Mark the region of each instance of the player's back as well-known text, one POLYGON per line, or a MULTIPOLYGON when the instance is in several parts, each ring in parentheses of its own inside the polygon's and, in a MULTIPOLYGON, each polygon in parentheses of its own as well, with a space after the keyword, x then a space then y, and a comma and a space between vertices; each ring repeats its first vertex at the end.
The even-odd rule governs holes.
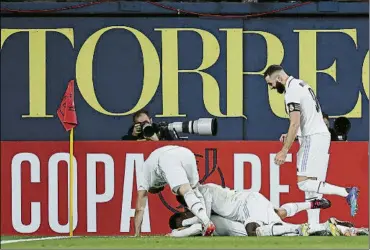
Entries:
POLYGON ((162 154, 168 151, 178 148, 180 148, 180 146, 172 145, 168 145, 166 146, 165 146, 158 148, 151 153, 145 162, 145 167, 148 168, 154 169, 155 168, 158 166, 159 159, 162 154))
POLYGON ((285 97, 285 101, 287 106, 287 111, 293 111, 294 107, 288 104, 295 103, 299 104, 300 114, 300 131, 298 132, 298 136, 304 136, 322 133, 329 133, 328 129, 324 121, 321 109, 319 102, 314 93, 312 89, 308 84, 303 81, 299 79, 295 79, 290 76, 287 82, 285 97))
POLYGON ((229 219, 237 220, 241 220, 239 211, 240 211, 241 206, 245 201, 244 197, 248 196, 249 192, 246 191, 240 192, 233 190, 228 189, 230 188, 223 188, 222 186, 211 183, 207 183, 209 184, 200 185, 199 190, 204 197, 206 203, 211 200, 212 205, 211 207, 212 211, 213 211, 219 215, 229 219))
POLYGON ((164 154, 164 153, 177 148, 180 148, 180 146, 172 145, 168 145, 159 148, 153 151, 146 160, 143 165, 139 168, 139 172, 140 178, 141 178, 145 179, 142 181, 147 183, 146 186, 153 187, 161 187, 165 185, 166 183, 166 179, 163 172, 159 169, 159 160, 160 156, 164 154))

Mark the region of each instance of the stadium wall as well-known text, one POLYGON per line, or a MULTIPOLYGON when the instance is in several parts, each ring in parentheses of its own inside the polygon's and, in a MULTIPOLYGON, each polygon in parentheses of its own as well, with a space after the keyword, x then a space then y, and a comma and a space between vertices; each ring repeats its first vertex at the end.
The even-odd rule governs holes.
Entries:
MULTIPOLYGON (((296 144, 291 153, 291 161, 280 168, 272 163, 273 155, 281 146, 275 141, 288 127, 282 98, 269 90, 261 75, 267 64, 282 63, 288 72, 309 82, 316 92, 323 110, 333 117, 344 116, 350 118, 352 125, 349 140, 363 142, 332 143, 328 181, 342 185, 357 184, 361 189, 359 216, 350 219, 348 207, 343 199, 330 197, 334 207, 322 212, 322 221, 331 216, 354 221, 357 226, 368 226, 368 106, 369 96, 368 3, 312 3, 277 14, 245 19, 220 17, 209 18, 180 15, 159 7, 142 2, 97 4, 82 8, 68 8, 78 3, 1 3, 1 8, 34 10, 39 9, 66 8, 66 10, 46 13, 8 13, 1 16, 1 235, 24 234, 52 235, 68 233, 68 177, 67 166, 68 138, 55 113, 70 79, 76 79, 77 87, 75 99, 79 124, 76 130, 75 156, 77 167, 75 232, 80 235, 91 234, 103 235, 132 234, 133 230, 130 220, 135 199, 135 177, 134 164, 140 164, 159 143, 117 142, 131 124, 131 114, 136 110, 144 107, 154 115, 156 121, 181 121, 203 117, 219 117, 219 135, 214 137, 190 137, 194 142, 180 142, 198 154, 201 177, 215 170, 207 180, 234 188, 260 191, 276 205, 292 201, 302 201, 304 197, 295 184, 296 144)), ((170 4, 176 9, 205 13, 230 15, 255 14, 288 7, 293 4, 237 4, 225 3, 187 4, 170 4)), ((177 206, 172 195, 166 190, 162 198, 154 195, 149 201, 149 207, 143 230, 153 234, 168 233, 167 220, 171 209, 177 206)), ((307 218, 303 212, 291 221, 302 222, 307 218)))
MULTIPOLYGON (((1 173, 1 234, 6 235, 28 234, 45 235, 68 234, 68 197, 69 192, 68 169, 68 142, 2 142, 1 173)), ((140 142, 119 142, 85 141, 76 143, 74 166, 74 223, 75 235, 117 235, 134 234, 133 220, 136 196, 136 180, 135 165, 142 164, 145 158, 156 148, 166 143, 155 142, 144 145, 140 142)), ((296 159, 297 145, 294 146, 287 158, 287 163, 280 167, 273 163, 274 155, 282 147, 279 142, 246 141, 222 142, 218 141, 211 144, 207 141, 177 143, 189 148, 196 154, 201 181, 216 183, 239 190, 245 189, 262 192, 276 207, 288 202, 304 201, 304 193, 299 190, 296 183, 296 159)), ((321 212, 321 221, 325 221, 332 216, 353 222, 357 227, 368 226, 369 195, 368 190, 368 144, 364 142, 353 142, 345 143, 335 142, 331 147, 331 155, 327 181, 342 186, 356 185, 360 188, 359 211, 353 219, 350 215, 350 210, 344 198, 330 195, 326 196, 332 203, 332 207, 321 212)), ((164 234, 169 232, 168 219, 172 212, 181 209, 167 186, 162 196, 150 195, 143 225, 143 231, 152 234, 164 234)), ((307 213, 303 212, 287 220, 293 223, 302 223, 307 221, 307 213)))
MULTIPOLYGON (((76 135, 77 140, 119 140, 131 124, 131 114, 141 108, 147 108, 156 120, 181 121, 203 117, 219 117, 219 134, 206 140, 275 140, 287 129, 288 121, 284 110, 283 97, 268 89, 261 75, 267 65, 281 62, 289 73, 308 82, 316 92, 324 112, 333 117, 346 115, 353 124, 348 138, 353 141, 367 141, 369 122, 369 49, 368 3, 311 3, 276 14, 244 19, 219 17, 213 18, 186 16, 143 2, 127 3, 107 3, 45 14, 9 13, 1 17, 1 140, 64 140, 68 137, 61 128, 55 114, 68 81, 75 78, 77 82, 76 106, 80 122, 76 135)), ((175 9, 206 13, 235 15, 245 13, 252 15, 288 7, 293 4, 236 4, 231 3, 185 4, 173 4, 175 9)), ((2 8, 23 9, 43 9, 75 6, 77 3, 1 3, 2 8)), ((204 137, 192 136, 193 141, 204 137)))

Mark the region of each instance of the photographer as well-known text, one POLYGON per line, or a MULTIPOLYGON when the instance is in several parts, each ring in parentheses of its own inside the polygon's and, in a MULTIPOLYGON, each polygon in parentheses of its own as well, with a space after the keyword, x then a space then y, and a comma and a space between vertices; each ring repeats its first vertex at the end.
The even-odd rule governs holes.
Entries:
POLYGON ((347 118, 343 117, 338 117, 338 118, 334 120, 334 125, 335 126, 331 127, 330 126, 329 116, 325 113, 323 113, 323 117, 325 124, 326 124, 331 135, 331 141, 348 141, 348 132, 349 132, 351 128, 351 124, 349 120, 347 118))
POLYGON ((133 114, 133 124, 129 129, 126 135, 122 137, 122 140, 149 140, 153 141, 164 140, 174 140, 174 137, 172 133, 168 130, 160 130, 157 124, 153 123, 152 119, 149 115, 148 111, 144 110, 140 110, 133 114), (145 137, 142 130, 143 130, 143 126, 149 126, 145 124, 149 124, 154 129, 155 133, 150 137, 145 137))

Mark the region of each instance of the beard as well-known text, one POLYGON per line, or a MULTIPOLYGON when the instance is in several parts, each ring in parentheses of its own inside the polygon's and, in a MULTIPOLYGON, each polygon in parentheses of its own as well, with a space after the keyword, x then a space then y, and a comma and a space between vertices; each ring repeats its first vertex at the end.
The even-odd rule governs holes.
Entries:
POLYGON ((276 84, 275 89, 276 89, 278 93, 283 94, 285 91, 285 87, 281 82, 277 81, 276 84))

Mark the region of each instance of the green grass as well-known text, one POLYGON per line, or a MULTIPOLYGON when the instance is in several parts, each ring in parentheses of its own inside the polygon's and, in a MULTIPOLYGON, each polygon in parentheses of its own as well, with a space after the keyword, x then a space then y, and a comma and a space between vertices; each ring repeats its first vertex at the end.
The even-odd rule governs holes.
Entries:
MULTIPOLYGON (((90 237, 72 238, 25 242, 1 245, 1 249, 34 249, 83 248, 87 249, 102 248, 114 248, 118 249, 127 248, 155 248, 159 249, 180 248, 241 248, 270 248, 280 248, 301 249, 314 248, 329 249, 327 248, 369 249, 369 237, 258 237, 201 237, 183 238, 153 237, 145 236, 140 238, 124 237, 90 237)), ((16 238, 2 237, 1 241, 14 239, 16 238)))

